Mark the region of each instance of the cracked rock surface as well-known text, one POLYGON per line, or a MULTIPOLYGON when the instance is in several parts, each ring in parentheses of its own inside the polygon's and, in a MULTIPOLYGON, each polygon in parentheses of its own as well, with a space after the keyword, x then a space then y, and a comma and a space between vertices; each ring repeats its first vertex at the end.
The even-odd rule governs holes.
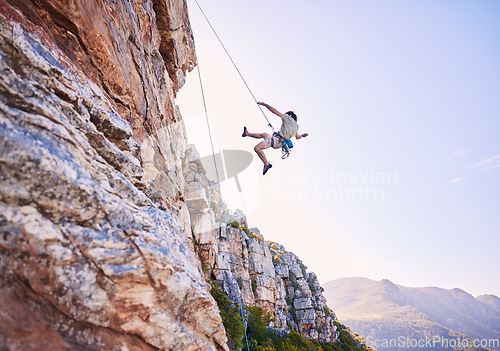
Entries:
POLYGON ((227 350, 226 337, 216 305, 203 278, 200 263, 192 248, 189 218, 182 200, 185 182, 182 173, 182 160, 187 144, 183 124, 174 103, 175 92, 182 86, 185 73, 194 66, 194 48, 185 2, 181 0, 119 0, 46 0, 42 1, 0 0, 0 309, 0 350, 227 350))

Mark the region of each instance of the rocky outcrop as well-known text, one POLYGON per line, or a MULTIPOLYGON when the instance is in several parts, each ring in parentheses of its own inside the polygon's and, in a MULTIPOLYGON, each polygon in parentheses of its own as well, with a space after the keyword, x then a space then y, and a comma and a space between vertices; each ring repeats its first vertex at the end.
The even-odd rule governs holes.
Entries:
POLYGON ((176 90, 181 86, 185 71, 194 65, 193 44, 184 1, 120 1, 80 0, 10 1, 0 0, 0 275, 1 330, 0 348, 16 350, 66 349, 107 350, 206 350, 227 349, 225 334, 217 308, 204 281, 198 258, 191 249, 189 216, 183 198, 182 158, 187 144, 183 125, 173 102, 176 90))
POLYGON ((266 241, 258 228, 249 228, 245 215, 239 210, 233 213, 223 207, 217 185, 209 181, 194 147, 189 147, 184 165, 186 180, 185 200, 190 211, 194 245, 202 263, 205 277, 217 280, 233 302, 237 302, 240 295, 246 305, 257 306, 269 313, 274 321, 269 326, 279 329, 297 330, 305 337, 323 342, 336 342, 335 315, 328 307, 320 285, 314 273, 307 272, 306 267, 295 254, 286 251, 282 245, 266 241))
POLYGON ((292 253, 285 250, 283 246, 276 243, 270 243, 270 249, 277 275, 282 281, 286 291, 280 293, 280 297, 284 296, 286 305, 281 298, 277 303, 277 314, 280 320, 284 321, 286 316, 287 323, 293 327, 298 329, 303 335, 311 339, 316 339, 323 342, 334 342, 336 339, 336 333, 337 329, 334 323, 336 316, 327 305, 326 299, 323 295, 323 290, 316 276, 313 272, 307 272, 307 268, 297 256, 292 253))

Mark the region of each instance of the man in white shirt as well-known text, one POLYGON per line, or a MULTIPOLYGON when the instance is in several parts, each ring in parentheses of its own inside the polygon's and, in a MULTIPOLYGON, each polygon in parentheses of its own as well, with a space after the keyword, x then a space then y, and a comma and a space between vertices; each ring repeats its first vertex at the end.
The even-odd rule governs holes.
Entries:
POLYGON ((243 137, 247 136, 259 139, 265 139, 253 148, 264 164, 263 174, 265 175, 272 166, 268 161, 263 150, 264 150, 270 147, 277 149, 282 147, 285 140, 290 140, 294 135, 297 140, 308 136, 308 133, 298 134, 297 116, 293 111, 289 111, 284 114, 281 113, 274 108, 267 104, 259 101, 257 104, 266 107, 274 114, 278 116, 283 120, 279 131, 271 135, 267 133, 250 133, 245 126, 244 128, 243 137))

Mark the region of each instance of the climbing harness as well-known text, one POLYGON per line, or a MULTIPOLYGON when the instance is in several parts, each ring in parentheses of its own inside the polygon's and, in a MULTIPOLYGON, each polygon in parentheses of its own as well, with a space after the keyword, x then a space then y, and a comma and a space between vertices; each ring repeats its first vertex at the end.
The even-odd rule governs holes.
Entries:
MULTIPOLYGON (((289 149, 293 148, 293 144, 291 140, 285 138, 278 133, 274 131, 273 136, 273 137, 277 137, 280 141, 281 145, 282 153, 281 159, 285 159, 290 156, 291 150, 289 149)), ((273 143, 273 138, 271 138, 271 146, 274 147, 273 143)))
POLYGON ((285 140, 282 147, 282 154, 281 159, 285 159, 288 158, 291 152, 291 150, 289 149, 293 148, 293 144, 291 140, 287 139, 289 140, 285 140))

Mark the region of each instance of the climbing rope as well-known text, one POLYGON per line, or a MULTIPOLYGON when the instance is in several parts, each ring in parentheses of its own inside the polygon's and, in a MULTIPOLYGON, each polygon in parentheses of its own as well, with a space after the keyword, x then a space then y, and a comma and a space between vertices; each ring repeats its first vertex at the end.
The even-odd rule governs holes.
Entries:
MULTIPOLYGON (((201 7, 197 0, 194 0, 203 16, 209 25, 211 29, 221 45, 240 77, 245 85, 250 94, 255 102, 256 103, 258 102, 255 96, 246 81, 233 59, 220 38, 210 21, 201 7)), ((258 105, 259 108, 262 114, 266 120, 268 124, 268 125, 273 131, 274 133, 274 129, 272 125, 266 115, 264 111, 260 105, 258 105)))
MULTIPOLYGON (((234 257, 232 253, 232 249, 230 237, 228 230, 228 225, 225 207, 222 203, 223 216, 229 247, 232 271, 235 281, 235 285, 237 293, 237 299, 239 307, 239 311, 242 319, 247 350, 251 350, 249 348, 247 333, 246 331, 247 325, 244 315, 243 308, 243 303, 238 282, 236 278, 236 272, 235 268, 234 257)), ((200 65, 197 58, 196 51, 195 53, 195 57, 197 64, 197 69, 201 92, 208 131, 211 147, 214 164, 218 187, 219 193, 222 201, 222 193, 220 183, 220 179, 218 171, 216 159, 210 124, 208 116, 207 106, 204 92, 200 68, 200 65)))

